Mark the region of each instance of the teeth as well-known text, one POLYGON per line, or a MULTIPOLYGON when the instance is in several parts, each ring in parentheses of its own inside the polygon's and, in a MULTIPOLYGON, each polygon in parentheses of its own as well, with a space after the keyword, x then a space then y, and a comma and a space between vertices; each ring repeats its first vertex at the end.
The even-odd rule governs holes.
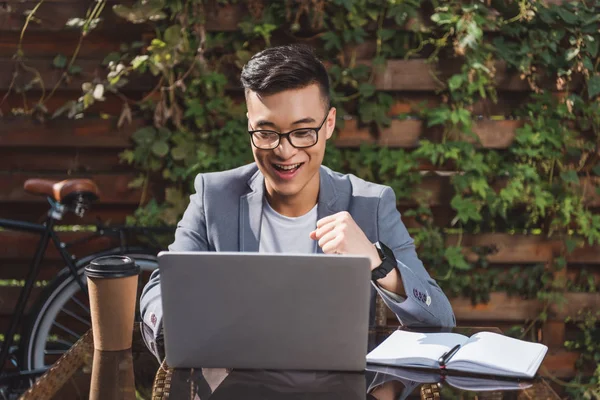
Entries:
POLYGON ((284 170, 291 170, 296 168, 300 166, 301 164, 302 163, 297 163, 299 164, 287 165, 273 164, 278 168, 284 170))

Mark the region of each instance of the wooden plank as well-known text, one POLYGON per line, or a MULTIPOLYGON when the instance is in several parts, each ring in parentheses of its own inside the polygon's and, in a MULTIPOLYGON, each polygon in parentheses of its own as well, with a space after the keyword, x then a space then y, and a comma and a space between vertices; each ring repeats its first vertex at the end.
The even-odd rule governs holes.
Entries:
MULTIPOLYGON (((508 116, 515 115, 515 111, 520 110, 526 104, 531 101, 529 92, 515 92, 497 91, 498 99, 496 103, 489 99, 479 99, 473 105, 468 108, 475 117, 481 115, 485 117, 496 116, 508 116)), ((415 114, 419 110, 425 110, 438 107, 443 104, 443 97, 432 92, 424 92, 402 91, 392 93, 395 101, 390 110, 389 115, 393 117, 402 114, 415 114)))
MULTIPOLYGON (((443 65, 440 71, 440 66, 430 64, 424 59, 415 59, 411 60, 388 60, 385 69, 375 74, 374 83, 378 90, 393 91, 433 91, 444 89, 441 83, 452 75, 460 71, 460 64, 446 60, 443 61, 443 65), (438 75, 439 79, 434 78, 438 75)), ((520 79, 518 74, 509 71, 505 63, 497 61, 495 78, 498 89, 512 91, 530 91, 528 83, 520 79)), ((370 61, 361 61, 365 64, 370 65, 370 61)))
MULTIPOLYGON (((415 189, 412 199, 420 198, 426 200, 430 206, 448 206, 454 194, 453 187, 450 181, 451 172, 443 174, 439 173, 436 175, 428 175, 423 177, 422 181, 415 189)), ((595 194, 594 188, 600 186, 600 180, 594 178, 581 177, 580 180, 582 187, 587 187, 587 194, 584 198, 587 205, 592 208, 600 207, 600 195, 595 194)), ((406 200, 402 199, 398 204, 404 206, 416 204, 416 200, 406 200)), ((503 187, 504 183, 500 181, 493 187, 498 191, 503 187)))
MULTIPOLYGON (((91 81, 99 75, 102 76, 106 75, 106 68, 101 65, 102 60, 79 59, 77 63, 82 69, 81 73, 72 77, 66 82, 61 80, 64 71, 53 66, 52 59, 37 58, 26 60, 27 69, 33 69, 37 71, 46 89, 49 90, 60 82, 59 89, 80 90, 83 83, 91 81)), ((32 73, 25 71, 13 60, 9 58, 0 58, 0 71, 6 72, 0 75, 0 90, 5 91, 9 89, 13 79, 13 72, 16 70, 20 71, 18 77, 15 81, 16 87, 23 87, 28 84, 37 76, 32 73)), ((128 90, 144 91, 152 89, 156 83, 156 79, 149 75, 138 75, 130 78, 130 82, 127 86, 128 90)))
MULTIPOLYGON (((84 18, 89 5, 93 1, 85 0, 83 1, 46 1, 38 10, 35 15, 36 19, 35 23, 31 23, 27 30, 33 31, 56 32, 65 29, 65 25, 68 20, 75 17, 84 18)), ((236 6, 221 6, 207 16, 207 31, 236 31, 239 23, 247 12, 244 7, 236 6)), ((37 5, 37 1, 31 0, 9 2, 4 10, 0 14, 0 31, 20 31, 25 20, 25 12, 32 9, 37 5)), ((112 10, 112 6, 117 2, 111 1, 102 12, 102 20, 96 29, 103 33, 114 31, 115 25, 120 32, 130 34, 151 31, 151 27, 145 24, 133 24, 117 16, 112 10)), ((123 1, 125 5, 130 5, 134 1, 123 1)))
MULTIPOLYGON (((66 214, 61 221, 56 222, 59 225, 94 225, 100 222, 107 224, 124 224, 127 216, 132 215, 137 208, 137 204, 122 205, 114 204, 104 204, 100 202, 92 205, 92 208, 81 218, 72 213, 66 214)), ((2 203, 2 207, 0 207, 0 218, 10 219, 40 223, 46 219, 49 208, 48 203, 12 203, 2 203)))
MULTIPOLYGON (((423 92, 439 90, 441 85, 432 76, 432 70, 425 60, 418 59, 414 60, 389 60, 383 72, 377 74, 374 82, 377 89, 388 91, 408 91, 423 92)), ((79 59, 78 64, 83 70, 82 74, 74 77, 67 84, 63 83, 61 87, 73 90, 80 87, 83 82, 91 80, 99 73, 105 73, 105 68, 100 65, 101 60, 93 60, 79 59)), ((27 61, 29 67, 38 70, 46 87, 54 86, 63 73, 52 66, 52 59, 35 58, 27 61)), ((529 91, 528 85, 515 75, 506 71, 506 67, 498 65, 497 81, 499 89, 511 91, 529 91)), ((155 80, 152 76, 139 76, 131 80, 127 87, 131 90, 149 90, 153 88, 155 80)), ((15 62, 9 58, 0 58, 0 70, 7 71, 15 71, 15 62)), ((2 74, 0 78, 0 90, 8 90, 13 74, 2 74)), ((18 80, 18 85, 24 85, 33 79, 34 75, 24 73, 18 80)), ((452 66, 442 73, 442 79, 452 72, 452 66)), ((364 64, 370 65, 370 61, 363 61, 364 64)))
POLYGON ((562 321, 568 317, 578 320, 579 318, 579 313, 587 310, 592 311, 600 310, 600 293, 569 293, 565 295, 566 304, 560 305, 553 304, 550 308, 549 313, 550 318, 562 321))
POLYGON ((117 128, 115 119, 86 118, 78 120, 62 119, 49 120, 42 124, 26 116, 25 118, 6 118, 0 126, 0 147, 4 148, 13 147, 64 147, 113 148, 122 149, 131 146, 130 138, 133 132, 143 125, 144 121, 137 119, 131 124, 125 124, 121 129, 117 128))
MULTIPOLYGON (((465 248, 472 247, 490 247, 496 251, 488 256, 489 263, 507 264, 518 263, 534 263, 547 262, 556 256, 560 255, 564 247, 564 243, 558 239, 552 238, 547 238, 537 235, 514 235, 499 233, 487 233, 476 235, 464 235, 460 244, 465 248)), ((600 264, 600 246, 585 246, 566 256, 567 262, 572 263, 589 263, 600 264)), ((448 245, 457 245, 459 238, 457 235, 450 235, 446 243, 448 245)), ((467 251, 467 258, 471 261, 475 261, 477 256, 472 253, 467 251)))
MULTIPOLYGON (((5 101, 0 106, 0 111, 7 119, 15 114, 21 116, 24 112, 29 116, 36 105, 40 104, 41 95, 40 91, 32 89, 24 94, 13 92, 9 93, 5 101)), ((106 114, 117 117, 119 116, 123 107, 123 100, 112 93, 105 94, 105 101, 96 102, 90 107, 85 112, 86 117, 95 117, 102 114, 106 114)), ((73 90, 57 90, 52 97, 43 101, 44 107, 48 110, 45 119, 50 119, 54 112, 70 101, 76 101, 82 94, 80 87, 73 90)), ((125 94, 134 101, 141 98, 139 92, 135 93, 124 91, 125 94)), ((7 92, 0 90, 0 99, 4 98, 7 92)))
MULTIPOLYGON (((0 316, 8 316, 12 315, 14 311, 22 288, 14 286, 0 286, 0 316)), ((26 311, 34 304, 35 300, 39 295, 43 288, 35 287, 32 290, 31 296, 26 304, 26 311)))
MULTIPOLYGON (((23 280, 27 277, 33 257, 33 253, 32 253, 29 260, 18 259, 14 260, 4 259, 0 259, 0 280, 23 280)), ((51 260, 49 261, 44 261, 40 266, 39 274, 36 279, 40 281, 48 281, 54 278, 65 265, 62 261, 56 260, 51 260)))
POLYGON ((504 321, 522 322, 534 318, 539 315, 543 308, 542 304, 536 300, 524 300, 520 298, 508 296, 506 293, 496 292, 490 294, 490 303, 473 305, 470 299, 464 298, 454 298, 450 299, 451 304, 457 320, 460 321, 464 320, 475 321, 497 320, 504 321))
MULTIPOLYGON (((427 129, 422 121, 417 119, 399 120, 393 120, 390 126, 381 130, 378 138, 366 127, 359 127, 356 119, 347 119, 335 142, 337 147, 357 147, 364 143, 369 144, 376 143, 380 146, 386 146, 396 148, 415 148, 419 146, 420 139, 428 139, 434 141, 441 141, 441 136, 435 130, 427 129)), ((515 130, 523 126, 525 122, 514 120, 481 120, 474 123, 473 132, 479 139, 479 143, 471 136, 465 134, 453 135, 453 139, 462 140, 473 143, 477 143, 478 147, 493 149, 507 149, 512 143, 515 136, 515 130)))
MULTIPOLYGON (((41 58, 54 58, 57 54, 61 54, 70 57, 74 52, 81 36, 79 31, 73 30, 57 31, 52 33, 28 30, 23 38, 22 49, 26 57, 41 58)), ((134 41, 135 37, 124 37, 113 30, 104 32, 92 31, 85 38, 78 52, 78 59, 82 59, 97 58, 101 55, 107 55, 111 52, 115 51, 119 51, 121 43, 134 41)), ((0 57, 5 58, 9 58, 16 54, 20 35, 20 31, 4 31, 0 25, 0 57)))
POLYGON ((583 197, 585 204, 591 207, 600 207, 600 193, 598 190, 600 187, 600 177, 589 177, 581 178, 580 176, 580 181, 584 192, 583 197))
MULTIPOLYGON (((489 247, 496 250, 486 258, 492 263, 502 263, 506 264, 517 263, 533 263, 546 262, 551 259, 557 254, 560 243, 554 240, 548 240, 541 236, 512 235, 499 233, 488 233, 490 234, 472 235, 464 236, 461 245, 466 248, 475 247, 489 247)), ((457 245, 459 237, 455 235, 448 237, 447 245, 457 245)), ((467 258, 472 262, 476 261, 477 256, 471 252, 467 252, 467 258)))
POLYGON ((74 173, 113 172, 131 172, 133 167, 126 165, 119 160, 119 149, 99 149, 89 148, 81 149, 77 148, 67 149, 61 148, 55 149, 50 152, 46 149, 42 148, 16 148, 10 149, 4 148, 0 148, 0 170, 15 172, 20 171, 46 173, 50 170, 59 172, 63 172, 67 175, 74 173))
MULTIPOLYGON (((0 244, 1 242, 0 260, 26 260, 31 259, 39 241, 39 236, 35 234, 19 232, 5 231, 0 231, 0 244)), ((118 245, 118 239, 106 237, 97 237, 88 241, 69 248, 70 252, 81 257, 98 251, 112 248, 118 245)), ((60 240, 66 243, 70 243, 76 240, 89 237, 91 232, 60 232, 59 235, 60 240)), ((59 253, 51 243, 46 251, 44 260, 49 262, 58 261, 63 261, 59 253)))
MULTIPOLYGON (((51 2, 47 1, 39 7, 34 16, 35 18, 28 27, 27 31, 57 32, 67 29, 72 30, 76 29, 66 27, 66 22, 73 18, 85 18, 86 13, 90 4, 94 2, 90 0, 84 0, 82 1, 60 2, 51 2)), ((38 3, 36 0, 25 0, 23 1, 10 1, 2 12, 0 12, 0 29, 5 32, 16 31, 21 31, 26 18, 26 13, 34 8, 38 3)), ((116 25, 121 33, 138 33, 149 28, 129 23, 116 15, 111 8, 114 3, 108 4, 101 15, 102 19, 96 29, 105 32, 113 31, 116 25)))
POLYGON ((565 338, 565 325, 564 321, 546 321, 542 327, 542 343, 546 345, 551 348, 558 348, 564 346, 565 338))
POLYGON ((137 189, 132 189, 128 187, 129 183, 137 176, 133 173, 115 174, 98 174, 82 176, 68 176, 65 174, 50 174, 44 175, 34 174, 18 173, 12 174, 0 173, 0 202, 47 203, 45 196, 37 196, 24 192, 23 185, 28 178, 41 178, 59 181, 66 179, 85 178, 91 179, 97 184, 100 191, 100 201, 104 204, 136 205, 140 202, 141 190, 137 189))
MULTIPOLYGON (((498 321, 520 323, 536 318, 544 308, 544 304, 536 299, 523 299, 517 296, 511 296, 503 292, 491 292, 489 303, 472 304, 471 300, 463 297, 450 299, 457 321, 463 324, 467 321, 471 323, 478 323, 488 321, 498 321)), ((549 316, 552 320, 563 321, 568 316, 577 321, 579 309, 586 309, 594 310, 600 308, 600 294, 594 293, 566 293, 567 306, 562 309, 554 305, 550 307, 549 316)), ((392 312, 388 310, 388 319, 394 319, 392 312)))
POLYGON ((576 375, 577 369, 575 364, 580 355, 578 352, 573 352, 562 350, 556 350, 550 349, 545 358, 539 371, 539 374, 543 376, 548 376, 548 371, 552 376, 564 379, 565 378, 571 378, 576 375))

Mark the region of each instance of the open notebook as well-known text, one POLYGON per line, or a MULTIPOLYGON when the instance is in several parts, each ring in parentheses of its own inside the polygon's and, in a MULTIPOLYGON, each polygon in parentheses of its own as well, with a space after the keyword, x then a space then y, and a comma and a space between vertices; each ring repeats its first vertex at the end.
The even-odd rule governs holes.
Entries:
POLYGON ((454 333, 421 333, 397 330, 366 356, 368 363, 401 367, 409 367, 435 369, 444 369, 463 372, 521 378, 532 378, 536 373, 547 351, 547 346, 541 344, 528 342, 489 332, 481 332, 469 337, 454 333), (456 346, 460 347, 441 364, 439 359, 450 352, 456 346))

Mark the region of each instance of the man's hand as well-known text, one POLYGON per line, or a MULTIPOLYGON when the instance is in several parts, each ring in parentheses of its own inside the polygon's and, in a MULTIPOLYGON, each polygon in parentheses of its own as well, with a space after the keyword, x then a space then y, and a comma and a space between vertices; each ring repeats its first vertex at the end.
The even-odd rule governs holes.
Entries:
POLYGON ((348 212, 343 211, 333 215, 323 218, 317 222, 317 229, 309 234, 312 240, 318 240, 318 244, 325 254, 346 254, 366 256, 371 259, 371 269, 375 268, 382 263, 377 251, 373 244, 369 240, 361 229, 356 223, 348 212))
MULTIPOLYGON (((356 223, 348 212, 342 211, 317 221, 317 229, 309 234, 312 240, 318 240, 318 244, 325 254, 346 254, 366 256, 371 260, 371 271, 381 264, 381 259, 373 243, 371 243, 359 226, 356 223)), ((377 281, 378 285, 401 296, 405 296, 402 280, 398 271, 395 269, 385 277, 377 281)))

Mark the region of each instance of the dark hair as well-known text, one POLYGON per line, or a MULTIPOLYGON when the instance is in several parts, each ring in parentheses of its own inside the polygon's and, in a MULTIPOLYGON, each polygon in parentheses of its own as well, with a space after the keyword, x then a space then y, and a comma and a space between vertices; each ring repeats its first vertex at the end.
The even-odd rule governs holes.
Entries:
POLYGON ((241 74, 241 82, 246 92, 250 90, 262 95, 271 95, 287 90, 303 88, 312 84, 319 85, 323 101, 328 109, 330 104, 329 87, 329 77, 323 64, 315 55, 311 47, 304 45, 295 44, 268 48, 254 55, 243 68, 241 74))

